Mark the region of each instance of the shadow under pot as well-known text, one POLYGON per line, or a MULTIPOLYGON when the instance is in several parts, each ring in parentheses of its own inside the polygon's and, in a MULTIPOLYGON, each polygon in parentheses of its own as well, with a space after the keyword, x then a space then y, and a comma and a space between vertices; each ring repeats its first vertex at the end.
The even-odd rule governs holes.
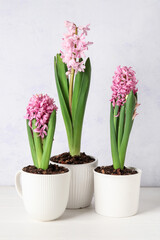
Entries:
POLYGON ((111 175, 98 172, 94 168, 94 183, 95 205, 95 211, 99 214, 104 216, 117 217, 128 217, 136 214, 138 210, 139 202, 140 183, 141 179, 141 170, 139 169, 128 167, 128 169, 130 169, 137 172, 137 173, 129 175, 111 175))
POLYGON ((26 210, 31 217, 36 220, 43 221, 49 221, 54 220, 60 217, 64 212, 66 208, 68 200, 69 193, 70 177, 70 169, 65 169, 64 173, 48 174, 40 174, 30 173, 23 170, 17 172, 15 179, 15 183, 16 189, 19 195, 23 200, 24 205, 26 210))
MULTIPOLYGON (((70 163, 66 164, 60 163, 56 160, 56 164, 60 166, 67 167, 71 172, 71 177, 70 186, 69 197, 67 207, 69 209, 75 209, 88 207, 91 203, 93 197, 94 187, 94 180, 93 171, 96 166, 97 166, 98 160, 90 156, 87 156, 92 159, 92 161, 88 163, 82 163, 76 164, 70 163)), ((51 163, 53 164, 56 158, 60 158, 58 157, 62 155, 58 155, 51 158, 51 163)))

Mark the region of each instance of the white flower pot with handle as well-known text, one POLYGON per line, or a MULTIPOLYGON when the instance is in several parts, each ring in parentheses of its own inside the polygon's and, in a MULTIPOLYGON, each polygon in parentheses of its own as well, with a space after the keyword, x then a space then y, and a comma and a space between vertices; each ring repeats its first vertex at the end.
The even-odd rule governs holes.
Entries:
POLYGON ((94 170, 94 183, 95 205, 95 211, 99 214, 104 215, 102 216, 119 217, 128 217, 136 214, 138 210, 139 200, 140 185, 141 177, 141 170, 137 169, 134 169, 138 172, 137 174, 129 175, 120 175, 122 176, 114 175, 110 175, 99 173, 94 170))
POLYGON ((22 170, 16 174, 15 183, 16 189, 18 193, 23 200, 26 210, 32 218, 42 221, 50 221, 56 219, 62 215, 67 205, 69 193, 70 177, 70 171, 65 173, 57 174, 51 174, 49 175, 28 173, 22 170))
MULTIPOLYGON (((60 166, 62 166, 70 169, 71 173, 70 189, 68 202, 67 207, 71 209, 82 208, 86 207, 90 205, 92 200, 94 189, 94 182, 93 169, 97 166, 98 160, 96 160, 90 163, 80 164, 63 164, 55 163, 58 164, 60 166)), ((51 162, 52 164, 54 163, 52 162, 51 162)))

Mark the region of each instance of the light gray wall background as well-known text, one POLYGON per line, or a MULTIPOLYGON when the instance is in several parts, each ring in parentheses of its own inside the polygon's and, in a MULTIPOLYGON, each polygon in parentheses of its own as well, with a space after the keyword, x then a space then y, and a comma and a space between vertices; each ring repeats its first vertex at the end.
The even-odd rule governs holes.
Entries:
POLYGON ((115 68, 119 65, 133 66, 136 71, 139 82, 139 101, 141 105, 138 110, 139 114, 135 120, 130 139, 126 159, 126 165, 134 166, 143 169, 142 186, 160 186, 160 71, 160 1, 154 0, 77 0, 0 0, 0 108, 1 112, 0 123, 0 185, 14 185, 14 176, 16 171, 27 165, 32 163, 24 118, 26 106, 31 95, 37 93, 47 93, 55 99, 59 108, 55 138, 52 154, 57 154, 68 150, 67 139, 58 99, 53 70, 53 57, 61 48, 61 38, 65 31, 64 20, 72 21, 79 25, 91 24, 88 40, 95 42, 87 53, 92 63, 92 77, 90 91, 84 120, 81 150, 98 158, 100 166, 112 164, 110 147, 109 114, 111 92, 110 88, 115 68))

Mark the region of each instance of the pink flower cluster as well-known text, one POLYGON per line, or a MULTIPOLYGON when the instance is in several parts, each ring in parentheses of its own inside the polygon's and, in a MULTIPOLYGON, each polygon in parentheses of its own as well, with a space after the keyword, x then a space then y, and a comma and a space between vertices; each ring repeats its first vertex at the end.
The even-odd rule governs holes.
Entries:
POLYGON ((136 79, 135 72, 136 71, 132 70, 132 67, 128 67, 124 66, 125 67, 118 66, 113 77, 113 80, 111 88, 113 92, 112 95, 111 101, 113 105, 114 108, 116 103, 118 106, 122 106, 126 101, 126 98, 127 96, 130 92, 132 90, 134 94, 138 91, 136 85, 138 82, 136 79))
POLYGON ((27 112, 25 118, 29 120, 29 125, 33 131, 32 124, 32 120, 35 119, 36 119, 36 129, 34 129, 34 132, 37 132, 41 138, 43 138, 47 135, 48 125, 47 126, 51 113, 54 111, 52 110, 57 110, 57 106, 54 103, 54 99, 50 98, 47 94, 45 95, 41 94, 37 95, 33 95, 29 101, 29 103, 27 107, 27 112))
POLYGON ((65 24, 66 28, 67 26, 68 33, 66 34, 64 34, 64 38, 62 38, 63 42, 62 43, 62 48, 64 49, 64 53, 63 51, 60 51, 63 62, 66 63, 68 70, 66 74, 69 75, 71 72, 72 67, 75 71, 75 73, 80 72, 84 72, 85 67, 84 62, 82 59, 85 57, 84 51, 87 50, 88 50, 88 46, 92 44, 92 42, 86 42, 85 39, 88 30, 89 31, 90 30, 89 25, 89 24, 85 26, 81 26, 77 27, 75 24, 68 21, 66 21, 65 24), (78 33, 79 29, 81 32, 81 34, 79 36, 78 33))

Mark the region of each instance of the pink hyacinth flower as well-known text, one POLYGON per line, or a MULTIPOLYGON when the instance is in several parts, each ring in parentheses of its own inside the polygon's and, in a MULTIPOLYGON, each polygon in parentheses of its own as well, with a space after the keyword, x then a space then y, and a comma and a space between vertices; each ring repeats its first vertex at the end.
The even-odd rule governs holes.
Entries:
POLYGON ((29 101, 29 103, 27 107, 27 112, 25 118, 29 120, 29 126, 31 127, 32 131, 39 133, 39 136, 43 139, 46 135, 47 137, 48 123, 49 119, 52 112, 55 110, 57 111, 57 107, 55 104, 54 99, 50 98, 46 93, 46 95, 38 94, 37 95, 33 95, 29 101), (33 130, 32 125, 32 120, 35 119, 36 119, 36 129, 33 130))
MULTIPOLYGON (((134 94, 136 94, 138 90, 137 86, 136 86, 138 82, 136 79, 135 72, 131 67, 123 66, 125 67, 118 66, 113 77, 113 80, 111 88, 112 90, 112 97, 110 101, 112 102, 113 107, 115 107, 115 105, 122 106, 123 106, 126 101, 128 94, 129 96, 130 91, 133 91, 134 94)), ((140 104, 136 103, 135 111, 133 116, 133 120, 137 114, 136 111, 136 110, 139 105, 140 104)), ((119 116, 119 113, 118 113, 116 117, 119 116)))
POLYGON ((84 52, 87 50, 89 45, 94 44, 91 42, 87 42, 85 39, 88 31, 90 30, 89 25, 77 27, 74 23, 67 21, 65 21, 65 25, 68 31, 66 35, 65 33, 64 36, 62 39, 62 45, 63 51, 60 51, 62 60, 67 66, 68 70, 66 74, 67 76, 70 75, 71 71, 71 69, 75 69, 75 73, 80 72, 84 72, 85 66, 84 61, 80 61, 80 59, 84 58, 85 56, 84 52), (78 31, 82 32, 80 33, 80 35, 78 31))
POLYGON ((112 90, 112 97, 110 101, 112 102, 114 108, 116 103, 118 106, 122 106, 126 101, 127 94, 128 96, 131 90, 132 90, 135 95, 138 90, 136 86, 138 82, 136 79, 135 72, 131 67, 129 67, 123 66, 125 67, 118 66, 113 77, 113 80, 111 88, 112 90))

